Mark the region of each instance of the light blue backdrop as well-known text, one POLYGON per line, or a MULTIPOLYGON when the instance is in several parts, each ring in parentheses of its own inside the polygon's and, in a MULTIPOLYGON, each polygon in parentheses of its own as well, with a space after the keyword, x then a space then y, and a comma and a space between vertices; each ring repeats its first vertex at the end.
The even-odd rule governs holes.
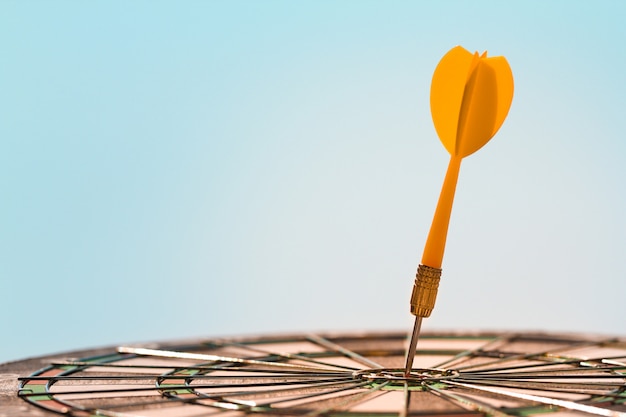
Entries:
POLYGON ((557 1, 479 2, 358 1, 149 1, 69 2, 2 1, 0 10, 0 362, 78 348, 169 338, 340 329, 407 329, 413 324, 407 304, 448 160, 432 126, 428 103, 431 74, 440 58, 454 45, 507 57, 515 75, 516 93, 508 119, 493 141, 463 162, 451 224, 438 305, 424 328, 560 330, 626 335, 626 143, 624 132, 626 101, 626 3, 557 1))

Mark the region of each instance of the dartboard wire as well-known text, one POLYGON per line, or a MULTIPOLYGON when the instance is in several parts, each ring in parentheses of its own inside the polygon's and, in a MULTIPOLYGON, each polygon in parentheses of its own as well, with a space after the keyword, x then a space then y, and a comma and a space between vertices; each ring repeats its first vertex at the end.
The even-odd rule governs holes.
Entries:
POLYGON ((551 386, 556 387, 570 387, 574 390, 577 386, 581 389, 587 388, 592 389, 619 389, 626 388, 625 377, 608 376, 608 375, 589 376, 581 378, 575 378, 575 380, 570 380, 556 376, 544 379, 531 379, 512 377, 504 375, 500 378, 485 378, 470 376, 466 376, 461 374, 454 380, 485 384, 515 384, 521 388, 526 386, 541 387, 551 386))
MULTIPOLYGON (((257 405, 247 404, 243 402, 229 401, 222 397, 241 395, 257 394, 261 391, 252 391, 248 393, 235 392, 233 393, 224 392, 226 393, 215 394, 215 396, 207 396, 209 394, 197 393, 203 395, 195 398, 186 398, 171 396, 167 396, 167 403, 187 403, 212 407, 214 408, 231 410, 235 406, 242 409, 247 409, 247 411, 269 411, 265 409, 254 409, 254 407, 259 408, 264 405, 257 405), (212 404, 207 404, 199 402, 206 399, 220 399, 223 401, 212 404), (248 407, 238 407, 243 405, 248 407), (232 406, 227 405, 232 403, 232 406)), ((143 407, 153 405, 162 404, 166 401, 161 396, 158 400, 148 401, 137 401, 130 403, 109 405, 107 409, 124 408, 132 408, 143 407)), ((368 384, 368 382, 360 382, 344 388, 336 392, 357 388, 368 384)), ((389 383, 386 383, 381 386, 374 389, 363 392, 355 395, 360 396, 362 394, 367 395, 385 386, 389 383)), ((101 413, 101 409, 93 408, 88 411, 101 413)), ((351 399, 342 402, 346 404, 357 401, 351 399)), ((324 414, 315 410, 309 415, 324 414)), ((291 397, 289 401, 297 400, 302 397, 295 398, 291 397)), ((326 391, 320 394, 329 394, 331 391, 326 391)), ((271 410, 275 412, 278 410, 271 410)))
MULTIPOLYGON (((259 402, 254 406, 264 409, 271 407, 277 404, 308 399, 314 399, 308 403, 318 401, 313 398, 341 392, 343 392, 359 388, 369 385, 370 381, 354 381, 353 379, 352 384, 343 387, 339 387, 335 389, 305 394, 295 397, 284 398, 265 402, 259 402)), ((253 395, 259 392, 252 392, 247 395, 253 395)), ((306 405, 306 402, 298 406, 306 405)), ((289 391, 288 389, 279 391, 289 391)))
POLYGON ((601 362, 607 364, 619 366, 624 367, 626 367, 626 361, 622 362, 614 361, 613 359, 619 358, 623 358, 626 360, 626 356, 626 355, 622 356, 612 357, 607 358, 603 358, 601 362))
MULTIPOLYGON (((604 379, 609 379, 613 380, 620 379, 624 381, 626 375, 620 374, 607 374, 606 372, 601 374, 561 374, 554 372, 556 373, 538 375, 534 374, 530 375, 518 373, 489 373, 485 374, 473 373, 460 373, 460 377, 469 379, 492 380, 499 380, 503 379, 521 381, 533 381, 549 379, 552 380, 582 380, 587 379, 591 380, 604 379)), ((579 372, 587 369, 577 369, 579 372)), ((610 371, 610 369, 605 369, 605 371, 610 371)), ((599 369, 595 369, 596 373, 599 369)))
MULTIPOLYGON (((84 366, 91 367, 116 368, 139 369, 180 369, 182 368, 190 370, 209 371, 223 371, 242 372, 243 369, 246 372, 254 372, 265 373, 273 371, 266 369, 260 369, 236 367, 224 367, 215 364, 211 365, 187 365, 181 366, 159 365, 134 364, 95 363, 76 361, 51 362, 53 366, 84 366)), ((285 369, 280 369, 280 375, 310 375, 312 371, 285 369)), ((344 375, 346 371, 330 371, 324 370, 323 375, 344 375)), ((30 377, 23 377, 19 379, 30 379, 30 377)), ((122 359, 130 359, 130 356, 122 359)), ((157 375, 162 377, 162 374, 157 375)))
MULTIPOLYGON (((368 381, 360 381, 358 382, 352 381, 350 385, 329 390, 305 394, 298 396, 285 398, 264 402, 259 402, 248 400, 233 401, 230 397, 263 394, 262 392, 255 391, 244 393, 239 392, 231 393, 222 393, 211 395, 203 393, 196 393, 198 398, 190 400, 193 404, 227 410, 237 410, 247 412, 268 412, 279 413, 283 410, 272 408, 274 405, 286 402, 290 402, 311 399, 311 401, 300 403, 298 407, 318 401, 317 397, 321 397, 352 390, 368 385, 368 381), (206 400, 212 401, 207 404, 206 400)), ((280 391, 285 392, 291 389, 285 389, 283 390, 275 390, 266 392, 273 394, 280 391)))
POLYGON ((93 410, 87 408, 85 409, 80 409, 81 411, 91 413, 94 411, 96 411, 96 413, 91 415, 94 415, 106 417, 137 417, 137 415, 136 414, 132 414, 122 413, 105 410, 93 410))
POLYGON ((123 353, 131 353, 140 356, 167 358, 183 359, 198 360, 210 362, 221 362, 245 365, 252 365, 273 368, 311 371, 324 372, 337 372, 325 368, 291 364, 278 362, 264 361, 206 354, 202 354, 163 350, 122 346, 117 348, 118 352, 123 353))
MULTIPOLYGON (((310 389, 311 388, 318 388, 329 387, 340 385, 344 385, 348 388, 353 388, 367 385, 367 382, 353 380, 331 381, 326 381, 310 383, 304 387, 285 386, 289 384, 279 384, 282 388, 269 389, 265 390, 241 391, 233 391, 231 392, 227 391, 216 393, 217 396, 232 396, 236 397, 240 396, 261 395, 269 393, 289 393, 304 388, 310 389)), ((211 398, 213 394, 198 392, 197 394, 206 398, 211 398)), ((198 386, 189 386, 188 388, 196 389, 198 386)))
MULTIPOLYGON (((262 403, 250 400, 235 400, 231 397, 270 394, 275 394, 279 392, 288 392, 293 390, 293 388, 282 389, 267 391, 235 392, 231 393, 227 392, 208 394, 199 392, 194 394, 199 397, 191 400, 192 404, 227 410, 238 410, 246 412, 260 412, 274 411, 271 406, 283 402, 295 401, 303 399, 311 398, 354 389, 366 384, 365 382, 359 382, 351 381, 350 385, 320 392, 293 397, 262 403)), ((322 387, 329 384, 316 384, 309 387, 322 387)), ((335 386, 339 384, 330 384, 335 386)))
MULTIPOLYGON (((51 385, 58 381, 110 381, 121 380, 144 381, 153 381, 156 379, 167 379, 172 377, 162 374, 140 375, 142 376, 124 374, 126 375, 112 375, 104 376, 100 375, 94 376, 89 375, 75 376, 70 375, 41 376, 19 377, 18 381, 48 381, 51 385)), ((301 373, 296 375, 280 373, 268 373, 268 371, 262 371, 265 375, 246 375, 246 379, 261 379, 280 378, 284 380, 294 380, 294 383, 304 383, 307 381, 320 381, 320 379, 311 379, 317 377, 326 378, 323 380, 332 381, 347 380, 351 378, 352 373, 339 373, 330 375, 326 373, 314 374, 316 373, 301 373), (328 378, 332 376, 336 377, 333 380, 328 378)), ((193 380, 203 379, 212 380, 218 380, 222 379, 229 380, 233 379, 233 375, 218 375, 196 374, 197 375, 174 376, 180 379, 193 380)), ((32 394, 21 393, 20 395, 29 396, 32 394)), ((72 374, 80 370, 74 370, 73 369, 72 374)), ((212 384, 211 388, 218 385, 212 384)), ((64 394, 69 392, 62 392, 64 394)))
MULTIPOLYGON (((260 369, 250 369, 244 368, 228 369, 212 367, 205 367, 191 366, 183 368, 186 370, 219 371, 228 371, 234 373, 239 373, 246 372, 246 379, 257 379, 276 378, 300 380, 304 378, 320 378, 341 377, 352 375, 352 372, 337 372, 329 373, 299 372, 299 373, 271 371, 260 369), (251 373, 256 373, 260 375, 248 375, 251 373)), ((75 380, 79 381, 116 380, 153 380, 157 378, 168 378, 168 376, 173 374, 139 374, 130 374, 112 375, 84 375, 78 376, 74 375, 36 376, 24 376, 16 378, 19 381, 46 381, 50 380, 59 381, 70 381, 75 380)), ((233 379, 238 375, 218 375, 207 373, 189 374, 184 376, 184 378, 191 379, 233 379)), ((120 366, 112 366, 109 364, 93 364, 95 368, 100 367, 105 368, 136 369, 142 369, 145 365, 137 366, 130 365, 120 366)), ((174 378, 182 379, 182 377, 174 374, 174 378)), ((81 370, 73 370, 73 374, 81 370)), ((163 369, 163 365, 158 367, 163 369)))
MULTIPOLYGON (((84 413, 89 412, 89 409, 69 403, 62 399, 56 397, 55 393, 50 392, 51 385, 55 383, 53 379, 44 385, 45 392, 39 392, 39 396, 45 397, 47 398, 46 402, 56 403, 61 405, 62 414, 67 414, 74 415, 74 409, 84 413)), ((58 407, 54 408, 51 406, 46 406, 38 401, 34 402, 29 399, 36 396, 32 391, 27 393, 24 391, 31 391, 20 388, 18 395, 36 406, 45 410, 59 413, 58 407)), ((127 417, 127 414, 118 414, 114 413, 112 414, 99 414, 104 416, 119 417, 127 417)), ((75 372, 78 370, 72 370, 68 372, 75 372)), ((46 368, 47 370, 53 369, 50 367, 46 368)))
MULTIPOLYGON (((260 383, 241 383, 219 384, 178 385, 157 386, 143 387, 132 387, 85 390, 71 390, 54 392, 49 390, 48 393, 57 396, 62 396, 80 394, 107 394, 116 393, 139 392, 162 391, 167 391, 188 389, 191 387, 195 389, 210 389, 233 388, 246 388, 259 387, 276 386, 276 382, 264 382, 260 383)), ((355 382, 353 378, 349 378, 320 380, 314 380, 321 385, 328 385, 355 382)), ((316 384, 311 384, 311 380, 295 381, 283 382, 282 385, 292 385, 300 387, 304 386, 309 387, 316 384)), ((41 393, 24 393, 23 396, 27 397, 41 395, 41 393)))
POLYGON ((48 401, 54 404, 59 404, 66 410, 72 410, 75 406, 57 398, 49 390, 56 381, 54 377, 65 376, 82 371, 91 365, 93 360, 100 360, 102 364, 119 359, 119 355, 105 355, 85 358, 84 365, 74 366, 60 366, 50 365, 36 372, 38 377, 49 372, 60 371, 41 382, 47 382, 44 384, 37 384, 33 387, 29 387, 29 378, 20 378, 20 384, 18 390, 18 396, 36 406, 49 411, 54 411, 58 412, 58 409, 45 405, 48 401), (41 400, 34 400, 39 397, 41 400))
MULTIPOLYGON (((96 415, 104 415, 103 411, 111 410, 121 408, 125 408, 129 409, 136 408, 143 408, 155 405, 163 405, 161 404, 173 405, 177 403, 182 404, 187 404, 196 402, 198 398, 163 397, 158 395, 157 399, 149 401, 144 401, 126 402, 122 404, 111 404, 107 405, 107 410, 102 409, 98 408, 85 408, 82 410, 90 412, 96 415)), ((132 417, 138 417, 133 414, 132 417)))
POLYGON ((333 350, 340 353, 349 358, 367 367, 379 368, 383 368, 383 366, 371 360, 366 358, 361 355, 327 339, 317 335, 309 334, 307 337, 308 340, 317 344, 325 348, 333 350))
MULTIPOLYGON (((300 374, 296 375, 280 373, 267 373, 267 371, 260 375, 248 375, 248 368, 246 371, 245 379, 263 379, 278 378, 286 380, 307 380, 313 378, 320 378, 329 379, 334 377, 339 379, 348 377, 352 375, 352 373, 338 373, 334 374, 316 373, 300 374)), ((217 380, 224 379, 229 380, 237 377, 241 375, 222 375, 200 374, 188 375, 166 374, 156 375, 156 378, 163 379, 177 379, 200 380, 206 379, 209 380, 217 380)), ((241 372, 245 370, 240 369, 237 371, 241 372)), ((216 370, 222 371, 222 369, 211 369, 216 370)))
POLYGON ((450 369, 453 365, 457 365, 466 361, 474 358, 478 356, 478 353, 485 351, 493 345, 502 344, 500 343, 506 342, 513 338, 517 336, 516 334, 507 334, 489 340, 484 344, 472 349, 465 350, 460 352, 451 358, 448 359, 433 366, 435 368, 446 368, 450 369))
MULTIPOLYGON (((507 362, 522 360, 533 360, 547 362, 554 364, 558 364, 567 361, 577 360, 582 362, 586 359, 560 356, 555 356, 555 353, 562 352, 583 347, 597 346, 598 342, 588 343, 583 343, 541 351, 531 353, 515 354, 510 354, 497 360, 467 365, 465 366, 455 367, 456 370, 461 370, 465 371, 478 368, 480 369, 488 366, 506 363, 507 362)), ((485 351, 484 353, 494 354, 499 353, 502 355, 507 355, 506 353, 497 351, 485 351)), ((476 357, 484 357, 487 355, 482 355, 478 351, 476 357)), ((495 370, 499 368, 491 368, 495 370)))
MULTIPOLYGON (((98 381, 107 380, 116 381, 114 380, 152 381, 155 379, 166 379, 171 377, 165 376, 169 374, 142 374, 141 376, 128 374, 122 375, 112 375, 108 376, 96 375, 73 376, 71 375, 65 376, 43 377, 39 376, 23 377, 18 377, 18 381, 24 381, 28 380, 39 381, 98 381)), ((296 375, 280 373, 270 374, 269 375, 266 370, 264 375, 246 375, 246 379, 262 379, 275 378, 301 380, 304 378, 317 377, 323 377, 327 378, 334 375, 340 377, 352 374, 350 373, 344 373, 330 374, 322 373, 318 374, 310 373, 296 375)), ((200 379, 214 380, 227 379, 225 380, 233 379, 233 375, 194 374, 196 375, 174 376, 183 379, 197 380, 200 379)), ((239 369, 236 371, 240 372, 243 370, 239 369)))
MULTIPOLYGON (((126 402, 122 404, 111 404, 107 405, 107 409, 103 409, 96 407, 85 407, 73 405, 69 408, 77 408, 82 411, 91 413, 91 415, 110 415, 104 413, 108 412, 115 413, 114 409, 123 408, 131 409, 134 408, 143 408, 149 406, 166 404, 171 405, 178 403, 182 404, 195 402, 198 399, 188 398, 165 398, 161 396, 156 396, 157 399, 149 401, 144 401, 126 402)), ((137 417, 137 414, 131 414, 132 417, 137 417)), ((114 415, 123 415, 118 413, 114 415)), ((125 416, 130 414, 124 414, 125 416)))
POLYGON ((535 379, 535 380, 556 378, 561 379, 583 379, 587 378, 591 379, 598 378, 614 379, 621 378, 626 378, 626 374, 618 372, 612 368, 569 368, 571 369, 562 368, 551 370, 542 370, 523 372, 487 372, 483 373, 479 372, 461 372, 460 374, 468 378, 497 379, 504 376, 508 379, 511 378, 516 378, 530 380, 535 379))
POLYGON ((389 385, 391 381, 386 381, 379 385, 375 386, 372 388, 359 393, 350 395, 349 398, 336 404, 332 407, 328 407, 324 409, 318 410, 314 410, 310 412, 303 415, 307 417, 312 417, 316 416, 323 415, 336 410, 340 410, 345 407, 354 404, 361 402, 363 398, 370 396, 381 390, 389 385))
POLYGON ((596 358, 592 359, 573 359, 566 361, 556 362, 549 362, 526 364, 496 368, 492 368, 476 370, 460 370, 464 375, 477 375, 492 376, 496 377, 501 374, 512 375, 531 378, 536 377, 540 378, 547 375, 564 375, 562 374, 583 375, 597 373, 605 374, 608 372, 613 372, 615 377, 626 376, 626 372, 619 372, 626 370, 626 366, 610 364, 603 362, 601 358, 596 358))
MULTIPOLYGON (((455 356, 435 366, 438 367, 449 367, 454 366, 458 369, 464 369, 467 367, 459 367, 459 365, 469 360, 479 357, 488 357, 500 352, 500 349, 515 341, 520 339, 523 340, 528 338, 523 335, 515 333, 504 335, 489 341, 485 344, 474 349, 461 352, 455 356), (499 348, 495 350, 493 348, 494 345, 499 348)), ((516 356, 510 356, 489 362, 485 362, 472 365, 466 368, 479 367, 493 363, 500 363, 500 362, 519 358, 516 356)), ((595 345, 597 342, 583 342, 571 348, 576 348, 587 345, 595 345)))
POLYGON ((484 413, 492 417, 510 417, 510 415, 495 408, 485 403, 448 391, 437 388, 434 384, 423 384, 425 389, 432 394, 436 395, 468 410, 484 413))
POLYGON ((411 393, 409 389, 408 382, 404 380, 403 387, 403 398, 404 396, 403 406, 400 413, 399 412, 399 417, 407 417, 409 413, 410 405, 410 399, 411 393))
MULTIPOLYGON (((475 374, 480 375, 497 375, 500 373, 513 374, 522 376, 536 374, 546 374, 562 372, 569 373, 583 372, 614 371, 619 375, 617 371, 625 369, 623 366, 603 366, 593 365, 584 359, 574 359, 559 361, 554 361, 549 358, 534 357, 530 356, 527 360, 544 361, 543 363, 539 363, 523 365, 507 366, 473 370, 469 370, 462 368, 457 370, 467 375, 475 374)), ((520 358, 510 359, 513 360, 519 360, 520 358)))
MULTIPOLYGON (((124 393, 144 391, 148 392, 153 391, 157 391, 161 392, 169 390, 195 388, 215 388, 217 385, 203 386, 198 385, 190 386, 186 385, 178 386, 169 385, 165 387, 126 388, 118 390, 92 390, 70 391, 56 392, 50 391, 48 386, 45 393, 31 394, 24 394, 21 396, 28 397, 35 395, 49 395, 53 397, 55 401, 66 406, 68 410, 74 409, 78 409, 85 412, 94 412, 99 415, 109 415, 102 412, 105 411, 98 408, 88 408, 82 407, 66 402, 62 397, 66 395, 81 394, 109 394, 117 392, 124 393)), ((303 386, 273 390, 259 390, 243 392, 239 391, 233 392, 223 392, 214 395, 202 394, 205 398, 229 396, 239 396, 269 393, 275 393, 281 391, 300 390, 303 386)), ((356 382, 351 379, 343 381, 330 381, 323 383, 307 384, 303 384, 307 388, 321 388, 325 386, 335 386, 345 384, 351 384, 348 386, 338 391, 353 389, 367 384, 367 382, 356 382)), ((117 406, 109 404, 108 408, 128 408, 146 406, 164 403, 164 397, 159 395, 157 400, 121 404, 117 406)), ((185 403, 197 403, 198 398, 192 399, 182 399, 178 397, 169 396, 166 402, 179 401, 185 403)), ((249 384, 228 384, 225 388, 233 388, 239 386, 252 386, 249 384)), ((113 397, 109 396, 108 398, 127 398, 127 396, 121 396, 113 397)), ((330 391, 323 391, 324 395, 330 391)))
POLYGON ((246 349, 252 352, 261 353, 287 359, 294 359, 319 365, 342 369, 354 371, 359 369, 358 368, 324 362, 310 358, 301 354, 296 354, 281 352, 277 352, 258 348, 247 344, 235 342, 224 342, 218 341, 216 342, 210 342, 210 344, 219 347, 229 347, 231 346, 246 349))
MULTIPOLYGON (((453 381, 495 387, 529 390, 569 394, 576 394, 607 397, 614 399, 620 399, 624 397, 619 392, 607 393, 606 390, 598 390, 586 389, 585 386, 569 389, 561 388, 551 385, 520 385, 519 383, 513 384, 508 384, 505 382, 491 382, 487 383, 480 381, 461 379, 463 378, 458 378, 453 381)), ((619 389, 621 387, 615 387, 619 389)))
POLYGON ((541 403, 549 406, 553 406, 586 413, 608 417, 626 417, 626 413, 598 407, 582 404, 572 401, 558 399, 535 395, 503 390, 474 384, 469 384, 450 380, 445 383, 454 386, 486 392, 512 398, 520 399, 528 401, 541 403))
POLYGON ((572 383, 562 383, 550 381, 533 382, 514 380, 516 379, 508 380, 504 379, 500 380, 491 380, 471 379, 459 377, 454 379, 456 381, 483 385, 536 390, 543 390, 557 392, 577 393, 595 395, 599 395, 609 389, 617 390, 625 386, 621 384, 613 384, 586 382, 572 383))
POLYGON ((553 368, 557 366, 578 364, 579 366, 572 368, 540 369, 528 371, 521 371, 516 373, 522 375, 539 373, 558 372, 596 372, 599 370, 608 370, 613 371, 626 370, 626 364, 611 360, 618 358, 624 358, 624 356, 615 356, 617 357, 585 359, 574 359, 565 361, 534 364, 529 364, 495 368, 491 368, 476 370, 465 370, 463 374, 471 374, 475 373, 482 374, 496 374, 503 371, 508 371, 525 369, 540 368, 553 368), (594 362, 598 363, 595 366, 594 362))

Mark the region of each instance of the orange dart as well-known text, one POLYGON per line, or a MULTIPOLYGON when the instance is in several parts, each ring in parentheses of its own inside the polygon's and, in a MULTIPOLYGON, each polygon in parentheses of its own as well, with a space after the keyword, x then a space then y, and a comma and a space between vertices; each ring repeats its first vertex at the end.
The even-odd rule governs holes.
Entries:
POLYGON ((439 138, 451 157, 422 257, 421 263, 418 268, 411 298, 411 312, 416 318, 407 356, 405 375, 410 374, 421 327, 422 318, 430 316, 434 307, 441 273, 441 269, 450 217, 461 161, 484 146, 498 131, 507 115, 513 98, 513 76, 509 65, 504 57, 488 57, 485 51, 481 56, 477 52, 473 54, 457 45, 443 57, 435 69, 431 85, 430 101, 432 118, 439 138))

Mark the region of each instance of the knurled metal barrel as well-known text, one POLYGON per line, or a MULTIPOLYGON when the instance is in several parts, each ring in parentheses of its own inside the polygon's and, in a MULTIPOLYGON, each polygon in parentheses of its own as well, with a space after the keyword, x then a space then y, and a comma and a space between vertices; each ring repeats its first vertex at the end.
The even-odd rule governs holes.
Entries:
POLYGON ((435 304, 440 279, 442 271, 440 268, 434 268, 419 264, 410 302, 411 308, 411 314, 420 317, 429 317, 431 314, 435 304))

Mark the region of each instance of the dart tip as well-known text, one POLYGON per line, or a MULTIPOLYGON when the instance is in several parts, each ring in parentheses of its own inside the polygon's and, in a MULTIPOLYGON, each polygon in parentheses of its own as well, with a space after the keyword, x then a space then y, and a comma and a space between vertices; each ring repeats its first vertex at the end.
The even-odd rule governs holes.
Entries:
POLYGON ((414 326, 407 353, 406 363, 405 370, 405 377, 409 377, 410 375, 416 351, 416 348, 421 328, 422 321, 422 317, 416 315, 414 326))

